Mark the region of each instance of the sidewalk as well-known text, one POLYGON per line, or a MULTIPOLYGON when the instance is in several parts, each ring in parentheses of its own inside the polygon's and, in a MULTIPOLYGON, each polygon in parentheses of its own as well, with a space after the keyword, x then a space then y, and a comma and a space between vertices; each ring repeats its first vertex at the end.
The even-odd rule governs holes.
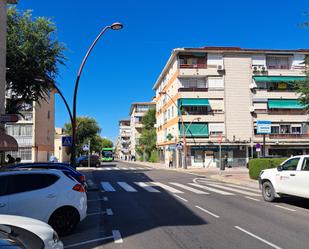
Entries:
POLYGON ((135 161, 125 161, 119 160, 122 162, 138 165, 141 165, 158 169, 168 170, 175 171, 184 172, 194 174, 201 177, 208 177, 217 180, 225 182, 230 183, 247 186, 249 187, 258 188, 258 181, 249 178, 249 171, 247 168, 241 167, 226 168, 225 170, 220 172, 219 168, 190 168, 186 169, 178 168, 168 168, 163 164, 159 163, 155 163, 135 161))

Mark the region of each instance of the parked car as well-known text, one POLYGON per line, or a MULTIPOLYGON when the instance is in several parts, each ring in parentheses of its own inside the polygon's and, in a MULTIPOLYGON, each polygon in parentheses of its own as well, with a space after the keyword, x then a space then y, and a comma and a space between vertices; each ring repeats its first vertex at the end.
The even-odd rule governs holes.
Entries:
POLYGON ((86 217, 87 209, 87 198, 84 186, 72 178, 67 177, 61 170, 17 169, 0 173, 0 214, 19 215, 41 220, 49 224, 56 230, 59 235, 65 235, 71 233, 80 221, 86 217))
MULTIPOLYGON (((90 158, 90 166, 93 167, 99 167, 101 164, 100 156, 96 155, 91 155, 90 158)), ((88 165, 88 156, 82 156, 78 158, 77 157, 76 164, 79 167, 87 167, 88 165)))
POLYGON ((0 249, 3 248, 22 249, 26 248, 39 249, 63 249, 63 244, 60 240, 57 234, 52 227, 45 223, 41 221, 34 219, 26 217, 10 215, 0 215, 0 249))
POLYGON ((13 165, 8 166, 4 168, 4 170, 7 169, 26 168, 35 168, 40 169, 38 168, 47 169, 57 169, 62 171, 65 175, 73 177, 75 179, 82 184, 83 184, 84 187, 87 188, 86 177, 85 175, 79 172, 70 166, 70 164, 62 163, 42 162, 44 163, 24 163, 13 165))
POLYGON ((288 159, 281 163, 281 165, 276 168, 262 170, 259 177, 259 185, 262 190, 262 194, 265 201, 272 201, 276 198, 278 198, 283 195, 297 196, 300 197, 309 198, 309 155, 304 155, 300 156, 295 156, 288 159))

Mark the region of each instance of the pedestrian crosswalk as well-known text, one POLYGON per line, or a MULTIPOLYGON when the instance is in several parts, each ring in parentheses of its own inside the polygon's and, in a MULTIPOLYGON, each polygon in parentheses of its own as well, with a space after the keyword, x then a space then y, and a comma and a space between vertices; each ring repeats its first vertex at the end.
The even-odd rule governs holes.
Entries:
POLYGON ((243 195, 249 197, 257 197, 261 196, 260 191, 256 188, 243 186, 232 184, 216 182, 211 181, 207 182, 199 183, 193 183, 165 182, 148 181, 142 182, 130 182, 121 181, 113 182, 102 181, 101 184, 102 191, 107 192, 122 192, 135 193, 142 192, 155 193, 159 193, 168 192, 174 194, 179 194, 192 193, 200 195, 206 195, 217 194, 227 196, 243 195))
POLYGON ((96 168, 96 170, 103 171, 111 171, 116 170, 114 171, 125 170, 149 170, 153 168, 147 167, 120 167, 116 166, 114 167, 100 167, 96 168))

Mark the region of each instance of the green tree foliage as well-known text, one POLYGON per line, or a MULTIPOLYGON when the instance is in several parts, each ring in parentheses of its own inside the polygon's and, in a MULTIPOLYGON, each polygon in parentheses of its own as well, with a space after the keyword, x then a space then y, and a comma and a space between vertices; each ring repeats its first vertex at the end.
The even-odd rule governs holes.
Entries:
POLYGON ((309 110, 309 67, 308 69, 309 61, 309 56, 306 56, 305 59, 304 63, 305 65, 305 72, 306 76, 305 77, 305 81, 299 82, 296 84, 295 89, 300 95, 299 100, 302 105, 304 105, 305 108, 308 112, 309 110))
MULTIPOLYGON (((91 150, 96 152, 100 152, 101 148, 101 138, 99 134, 101 130, 97 122, 94 118, 86 117, 77 117, 76 122, 76 128, 77 126, 76 134, 76 145, 78 153, 79 154, 83 154, 82 145, 87 144, 90 139, 91 142, 91 150)), ((72 133, 72 128, 71 123, 67 123, 64 125, 64 129, 65 133, 70 134, 72 133)))
POLYGON ((63 44, 57 41, 55 34, 56 30, 56 26, 50 19, 43 17, 33 18, 31 11, 27 10, 23 12, 17 11, 16 7, 8 8, 7 19, 7 70, 6 75, 7 89, 12 91, 12 99, 8 102, 7 113, 18 112, 20 105, 34 101, 40 102, 48 97, 48 93, 52 88, 51 82, 54 82, 58 72, 58 65, 64 65, 65 58, 64 53, 65 48, 63 44))
POLYGON ((142 124, 144 125, 141 136, 139 140, 139 145, 136 149, 138 154, 142 157, 145 151, 145 159, 149 160, 151 156, 152 152, 156 150, 156 131, 154 127, 155 123, 156 123, 156 119, 155 115, 156 113, 155 109, 149 109, 147 113, 145 115, 142 120, 142 124))
POLYGON ((112 148, 113 146, 113 142, 110 140, 105 138, 101 138, 101 149, 104 148, 112 148))

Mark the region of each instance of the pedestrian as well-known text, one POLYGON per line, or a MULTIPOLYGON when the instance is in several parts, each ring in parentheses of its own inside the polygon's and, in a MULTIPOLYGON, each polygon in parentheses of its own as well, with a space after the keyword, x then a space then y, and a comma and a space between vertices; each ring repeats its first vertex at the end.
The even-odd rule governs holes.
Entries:
POLYGON ((173 167, 173 157, 171 153, 170 152, 169 159, 169 168, 173 167))
POLYGON ((21 163, 21 158, 20 157, 16 157, 15 162, 16 164, 21 163))
POLYGON ((7 154, 8 161, 6 162, 9 164, 14 164, 15 162, 14 156, 13 158, 11 155, 12 154, 7 154))

